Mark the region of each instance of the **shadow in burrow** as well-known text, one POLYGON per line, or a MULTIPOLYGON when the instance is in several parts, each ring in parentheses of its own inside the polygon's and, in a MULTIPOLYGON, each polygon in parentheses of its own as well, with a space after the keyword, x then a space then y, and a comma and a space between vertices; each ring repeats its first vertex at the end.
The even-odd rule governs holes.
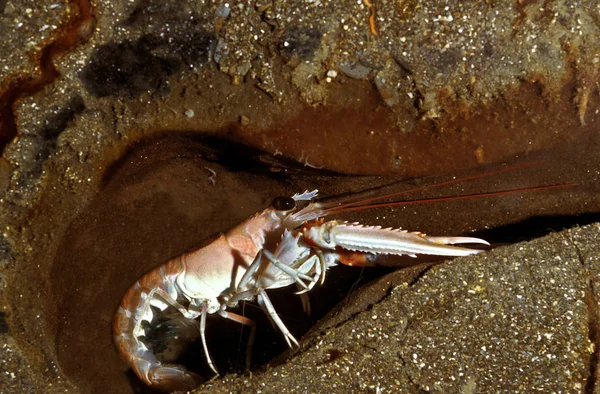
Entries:
MULTIPOLYGON (((69 227, 56 255, 51 274, 52 290, 48 308, 57 312, 49 326, 55 327, 56 349, 61 368, 83 392, 145 392, 149 390, 141 384, 119 357, 112 342, 112 319, 121 297, 139 276, 173 257, 197 247, 206 239, 233 226, 270 203, 274 196, 291 194, 308 189, 320 188, 327 194, 343 194, 380 186, 382 191, 421 185, 422 180, 413 180, 403 185, 393 178, 343 176, 302 167, 231 142, 197 137, 193 134, 180 134, 145 141, 133 146, 126 155, 107 170, 103 188, 92 202, 69 227)), ((349 215, 348 219, 368 224, 381 224, 438 234, 460 235, 473 232, 493 242, 513 242, 559 229, 565 224, 597 220, 599 215, 573 216, 581 213, 581 206, 572 199, 572 191, 558 190, 533 195, 504 196, 491 203, 488 199, 447 202, 435 204, 383 209, 349 215), (548 207, 561 206, 553 212, 561 216, 551 216, 548 207)), ((309 317, 303 312, 299 298, 293 294, 293 288, 269 292, 276 309, 292 332, 298 338, 357 286, 384 274, 394 268, 368 269, 336 267, 329 272, 325 286, 311 291, 312 312, 309 317)), ((207 328, 208 344, 220 372, 242 371, 249 330, 237 324, 211 315, 207 328)), ((180 347, 185 349, 179 361, 207 378, 213 377, 206 364, 198 340, 164 342, 180 329, 166 318, 147 327, 150 344, 166 358, 180 347)), ((284 340, 254 303, 243 303, 237 311, 257 321, 257 336, 252 355, 253 368, 258 368, 286 349, 284 340)), ((517 177, 513 174, 448 188, 444 192, 455 194, 520 187, 523 182, 548 182, 547 172, 535 171, 517 177)), ((586 189, 580 198, 584 201, 593 190, 586 189)))
MULTIPOLYGON (((107 170, 102 191, 69 227, 59 248, 52 269, 51 282, 52 296, 47 309, 57 311, 48 327, 55 327, 56 349, 61 369, 85 392, 121 392, 147 390, 127 371, 128 366, 120 360, 112 343, 111 323, 120 299, 137 278, 151 269, 184 252, 195 248, 212 235, 226 230, 269 204, 274 196, 291 194, 331 180, 334 175, 302 169, 302 173, 284 160, 275 160, 261 152, 227 142, 223 150, 215 139, 195 139, 191 134, 178 137, 160 138, 140 143, 107 170)), ((221 372, 239 371, 243 368, 248 330, 235 323, 210 316, 207 332, 209 347, 221 372)), ((258 329, 252 365, 260 366, 285 348, 284 341, 254 304, 244 304, 237 311, 257 321, 258 329)), ((317 316, 324 314, 326 306, 321 303, 313 303, 313 314, 309 318, 303 314, 300 300, 290 292, 278 291, 271 295, 276 308, 295 333, 306 331, 317 316)), ((191 341, 180 361, 209 379, 212 375, 206 366, 197 340, 191 341)), ((155 348, 176 329, 168 319, 148 328, 150 340, 155 348)), ((174 350, 162 347, 161 352, 169 353, 174 350)))

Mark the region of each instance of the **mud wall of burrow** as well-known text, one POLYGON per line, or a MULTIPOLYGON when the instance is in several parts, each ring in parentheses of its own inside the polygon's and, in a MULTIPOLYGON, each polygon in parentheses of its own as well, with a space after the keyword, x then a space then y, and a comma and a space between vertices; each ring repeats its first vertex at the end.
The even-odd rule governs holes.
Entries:
MULTIPOLYGON (((518 202, 522 211, 514 216, 516 202, 504 203, 495 218, 486 206, 473 207, 470 221, 459 215, 435 224, 461 233, 506 225, 551 211, 553 215, 595 214, 598 195, 591 169, 597 167, 593 134, 598 128, 598 70, 600 66, 600 5, 584 1, 469 2, 393 1, 188 2, 177 4, 151 0, 121 2, 80 0, 63 3, 48 1, 0 2, 0 34, 7 39, 0 43, 0 139, 4 145, 0 166, 2 234, 0 239, 2 292, 1 333, 10 351, 3 360, 5 371, 15 371, 14 390, 47 385, 88 388, 85 356, 74 365, 57 367, 57 358, 70 359, 96 339, 118 364, 106 327, 87 337, 73 327, 83 324, 108 325, 121 293, 148 267, 189 248, 211 234, 225 229, 266 204, 273 195, 321 185, 331 194, 392 182, 378 178, 344 178, 328 173, 412 176, 445 173, 503 161, 543 157, 550 166, 503 182, 504 188, 527 186, 528 180, 545 183, 574 181, 586 186, 578 192, 557 192, 540 204, 518 202), (130 263, 115 263, 123 252, 137 248, 130 263), (83 311, 78 320, 70 321, 68 316, 83 311), (181 232, 175 241, 168 231, 181 232)), ((121 365, 99 374, 106 382, 127 368, 121 365)))

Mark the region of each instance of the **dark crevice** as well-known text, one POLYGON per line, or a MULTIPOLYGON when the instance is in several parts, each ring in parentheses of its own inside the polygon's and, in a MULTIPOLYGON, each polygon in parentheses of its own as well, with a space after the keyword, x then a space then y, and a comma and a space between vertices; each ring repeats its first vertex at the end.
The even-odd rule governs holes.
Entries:
POLYGON ((393 290, 395 286, 394 284, 390 283, 386 289, 384 294, 381 298, 374 300, 367 307, 353 313, 348 316, 341 321, 332 326, 327 328, 327 330, 334 330, 340 327, 353 319, 360 314, 368 312, 372 310, 374 306, 383 302, 391 295, 393 290))
POLYGON ((412 287, 413 286, 423 278, 436 264, 431 264, 431 265, 424 267, 424 269, 419 273, 408 283, 408 287, 412 287))
POLYGON ((547 215, 533 216, 521 221, 515 222, 485 230, 477 231, 470 235, 485 239, 491 242, 494 247, 528 241, 535 239, 540 238, 549 234, 559 232, 577 226, 582 226, 591 224, 600 221, 600 211, 576 215, 547 215))
MULTIPOLYGON (((157 132, 150 138, 141 140, 131 145, 125 153, 117 160, 108 166, 103 175, 101 188, 105 187, 118 172, 136 155, 138 150, 151 144, 159 144, 168 141, 177 141, 187 148, 187 154, 196 155, 211 163, 216 163, 225 167, 228 171, 236 173, 242 172, 262 175, 266 175, 285 184, 291 175, 313 179, 324 179, 336 175, 334 171, 312 169, 304 167, 296 161, 282 156, 273 156, 266 152, 231 139, 208 135, 203 135, 191 131, 187 132, 182 131, 175 136, 166 132, 162 133, 157 132)), ((224 127, 224 135, 234 131, 237 126, 233 124, 224 127)), ((118 122, 118 116, 114 116, 115 122, 118 122)), ((114 107, 112 112, 117 113, 114 107)), ((179 155, 178 158, 186 158, 179 155)))
MULTIPOLYGON (((395 285, 394 283, 390 283, 384 290, 385 293, 379 298, 374 300, 365 307, 349 314, 342 319, 331 325, 327 325, 321 328, 311 336, 309 333, 309 338, 302 338, 300 348, 292 353, 288 350, 276 357, 267 364, 272 367, 284 364, 289 360, 290 356, 308 352, 311 349, 317 344, 327 332, 337 329, 353 319, 361 313, 370 311, 375 305, 381 302, 390 296, 395 285)), ((347 304, 349 298, 342 300, 342 304, 347 304)), ((332 310, 336 311, 343 307, 339 305, 332 310)), ((330 319, 326 315, 322 321, 329 321, 330 319)))
MULTIPOLYGON (((326 322, 332 320, 336 321, 334 324, 321 327, 313 332, 313 335, 309 334, 307 338, 302 338, 300 348, 295 351, 290 352, 289 350, 271 360, 268 365, 272 367, 284 364, 287 362, 292 355, 296 355, 307 352, 315 346, 322 338, 328 332, 336 329, 350 321, 360 314, 369 311, 377 304, 381 302, 390 296, 396 283, 390 282, 387 287, 383 289, 384 293, 379 297, 373 300, 366 306, 358 309, 344 317, 337 322, 335 316, 330 313, 329 317, 325 316, 322 321, 326 322)), ((345 298, 342 303, 333 309, 335 311, 342 309, 343 311, 343 304, 347 306, 352 303, 348 301, 359 295, 364 290, 358 290, 358 292, 345 298)), ((370 287, 368 285, 364 287, 370 287)))
MULTIPOLYGON (((431 268, 437 264, 431 262, 428 266, 426 263, 413 268, 421 269, 421 271, 417 274, 408 282, 403 280, 399 281, 392 280, 387 283, 387 287, 383 290, 383 294, 376 298, 370 298, 369 304, 352 313, 333 325, 325 327, 321 330, 321 336, 327 331, 334 330, 352 320, 361 313, 365 313, 371 311, 375 305, 380 304, 390 297, 395 288, 402 283, 408 283, 408 287, 411 287, 419 281, 431 268)), ((370 285, 366 285, 360 290, 358 292, 355 296, 360 296, 360 292, 366 291, 364 290, 370 287, 370 285)), ((350 303, 351 298, 343 301, 346 304, 350 303)), ((377 279, 376 283, 380 283, 382 281, 377 279)), ((311 345, 317 341, 311 341, 311 345)), ((335 310, 342 308, 338 306, 335 310)), ((309 348, 311 346, 307 346, 305 350, 309 348)))

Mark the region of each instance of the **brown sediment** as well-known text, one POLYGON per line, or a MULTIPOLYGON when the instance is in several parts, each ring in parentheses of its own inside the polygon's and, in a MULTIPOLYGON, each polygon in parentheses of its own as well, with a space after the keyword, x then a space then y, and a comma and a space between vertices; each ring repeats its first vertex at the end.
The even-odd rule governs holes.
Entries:
POLYGON ((33 95, 52 83, 60 76, 54 64, 55 59, 67 53, 88 39, 94 30, 95 20, 92 13, 91 5, 89 0, 70 0, 68 4, 71 15, 64 23, 64 27, 56 32, 56 37, 39 52, 34 55, 38 57, 39 75, 30 75, 7 81, 3 81, 4 85, 0 89, 1 93, 0 98, 0 153, 5 147, 18 133, 18 121, 15 117, 14 110, 15 105, 21 98, 33 95))
MULTIPOLYGON (((486 79, 485 63, 471 75, 459 75, 460 85, 442 77, 426 89, 421 71, 443 72, 466 66, 454 52, 443 49, 410 64, 405 58, 396 77, 407 85, 397 92, 394 83, 379 91, 371 85, 373 75, 391 54, 370 64, 368 80, 356 80, 341 73, 330 83, 312 76, 305 85, 294 86, 277 51, 279 37, 292 41, 286 56, 312 61, 316 74, 339 70, 341 58, 319 59, 323 31, 292 21, 258 47, 245 45, 243 59, 213 64, 210 43, 222 37, 242 37, 243 25, 233 31, 231 19, 221 22, 218 38, 202 24, 189 25, 186 11, 176 17, 156 0, 132 3, 133 10, 116 12, 106 6, 99 43, 72 54, 84 68, 73 67, 50 95, 31 97, 39 110, 14 114, 22 100, 60 77, 52 61, 78 44, 77 27, 70 30, 73 40, 46 45, 40 59, 45 77, 18 80, 11 95, 1 96, 15 136, 21 124, 33 125, 28 136, 6 148, 7 162, 0 162, 0 189, 8 187, 14 167, 22 174, 32 168, 39 176, 15 180, 4 199, 9 228, 0 240, 0 250, 11 242, 18 260, 8 284, 7 330, 18 338, 33 370, 44 368, 53 360, 60 362, 60 369, 81 391, 126 392, 135 384, 113 346, 109 326, 120 297, 140 275, 171 257, 194 247, 212 233, 226 230, 271 201, 274 196, 318 188, 329 194, 352 192, 388 182, 400 187, 396 178, 334 176, 326 171, 313 171, 312 166, 348 173, 410 175, 440 173, 453 175, 460 169, 493 162, 546 159, 545 165, 499 179, 451 187, 444 196, 557 183, 579 183, 576 187, 554 192, 392 209, 354 217, 359 221, 453 236, 479 230, 481 238, 509 242, 532 237, 559 227, 598 219, 598 97, 591 83, 596 75, 576 46, 568 53, 563 74, 541 73, 542 67, 512 69, 511 77, 486 79), (220 135, 261 149, 235 149, 224 143, 230 155, 246 158, 239 165, 227 167, 221 156, 212 157, 197 138, 203 134, 220 135), (277 77, 258 91, 269 75, 242 78, 236 71, 268 46, 275 51, 268 70, 277 77), (317 88, 328 91, 327 101, 308 104, 300 98, 317 88), (137 19, 137 26, 121 35, 113 34, 120 21, 137 19), (158 40, 164 26, 179 19, 175 34, 158 40), (47 137, 34 125, 55 124, 57 130, 47 137), (22 192, 40 178, 40 192, 22 192), (101 67, 112 68, 114 79, 109 83, 101 67), (194 60, 190 62, 189 43, 196 43, 194 60), (396 95, 405 97, 401 105, 390 105, 396 95), (47 109, 57 104, 58 122, 47 109), (64 87, 71 95, 57 100, 64 87), (44 351, 49 356, 42 361, 35 353, 44 351), (144 60, 160 60, 154 69, 144 60), (123 47, 136 53, 132 62, 123 47), (284 155, 302 164, 281 160, 284 155), (40 145, 30 142, 42 134, 40 145), (97 91, 85 82, 96 81, 97 91), (145 30, 148 20, 156 25, 145 30), (230 77, 240 85, 232 88, 230 77), (307 40, 292 40, 298 34, 307 40), (194 64, 192 71, 181 66, 194 64)), ((325 289, 310 293, 322 302, 312 307, 327 309, 350 291, 361 271, 349 269, 330 273, 325 289)), ((228 323, 221 334, 219 318, 208 326, 214 335, 210 347, 225 355, 216 362, 232 366, 240 361, 238 325, 228 323)), ((299 312, 286 309, 289 304, 301 305, 295 296, 284 290, 278 307, 296 335, 300 335, 312 319, 299 312)), ((258 326, 264 341, 254 357, 259 365, 286 346, 264 320, 258 326)), ((80 8, 72 22, 83 30, 92 29, 94 18, 80 8)), ((377 33, 383 38, 392 26, 379 22, 385 15, 379 2, 377 33)), ((477 60, 501 55, 491 40, 477 60)), ((414 39, 414 54, 427 52, 428 44, 414 39)), ((380 47, 369 41, 351 53, 380 47)), ((205 367, 199 351, 192 354, 194 364, 205 367)), ((409 6, 402 18, 408 20, 419 8, 409 6)), ((529 25, 528 15, 522 12, 520 31, 529 25)), ((396 20, 397 36, 405 30, 404 22, 396 20)), ((516 5, 533 13, 528 0, 516 5)), ((563 65, 560 52, 551 61, 563 65)), ((492 65, 498 70, 508 67, 505 63, 492 65)), ((430 30, 426 25, 413 38, 430 30)), ((369 36, 366 18, 360 18, 369 36)), ((439 33, 451 26, 440 24, 439 33)), ((354 34, 346 42, 359 41, 354 34)))
MULTIPOLYGON (((590 110, 586 116, 586 124, 581 124, 572 100, 575 82, 566 83, 557 96, 548 96, 542 84, 534 79, 511 88, 503 96, 478 105, 467 106, 452 98, 438 97, 445 110, 438 119, 418 119, 410 131, 404 130, 391 109, 383 105, 375 89, 366 87, 349 98, 325 107, 307 107, 291 119, 284 119, 270 129, 239 128, 236 132, 242 141, 274 153, 294 158, 304 165, 355 174, 387 174, 397 172, 406 176, 441 173, 472 168, 484 163, 491 163, 507 160, 517 155, 524 155, 572 141, 587 133, 594 132, 599 126, 599 115, 590 110)), ((598 96, 590 95, 588 108, 598 107, 598 96)))

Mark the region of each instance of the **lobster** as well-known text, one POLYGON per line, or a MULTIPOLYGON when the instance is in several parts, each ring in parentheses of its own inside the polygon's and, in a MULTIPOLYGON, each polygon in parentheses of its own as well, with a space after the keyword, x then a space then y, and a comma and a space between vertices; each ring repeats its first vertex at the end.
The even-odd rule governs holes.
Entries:
MULTIPOLYGON (((227 310, 242 301, 256 301, 282 334, 289 347, 297 346, 298 342, 278 316, 268 295, 268 290, 297 285, 299 295, 308 292, 318 283, 323 284, 329 268, 339 263, 352 266, 364 266, 376 264, 378 255, 433 255, 453 257, 480 253, 484 250, 453 246, 461 244, 478 244, 490 246, 486 240, 470 237, 431 236, 416 232, 330 220, 325 222, 325 216, 347 212, 403 204, 407 202, 375 203, 383 199, 397 197, 400 193, 356 201, 346 198, 331 202, 315 202, 319 191, 315 190, 275 198, 271 205, 224 233, 220 234, 197 249, 174 258, 143 276, 126 292, 115 315, 113 326, 114 341, 122 357, 129 362, 137 376, 146 384, 154 388, 166 391, 193 389, 202 382, 201 377, 180 365, 162 363, 142 339, 146 335, 142 322, 151 322, 153 318, 152 307, 162 311, 172 306, 187 319, 200 319, 199 329, 205 360, 214 373, 218 373, 207 346, 205 335, 207 316, 215 313, 222 317, 252 327, 251 342, 256 325, 252 320, 227 310)), ((531 188, 454 197, 453 200, 560 187, 568 185, 550 185, 531 188)), ((489 173, 428 186, 415 190, 423 190, 490 175, 489 173)), ((523 166, 496 170, 492 173, 510 171, 523 166)), ((427 201, 444 200, 448 198, 438 198, 427 201)))

